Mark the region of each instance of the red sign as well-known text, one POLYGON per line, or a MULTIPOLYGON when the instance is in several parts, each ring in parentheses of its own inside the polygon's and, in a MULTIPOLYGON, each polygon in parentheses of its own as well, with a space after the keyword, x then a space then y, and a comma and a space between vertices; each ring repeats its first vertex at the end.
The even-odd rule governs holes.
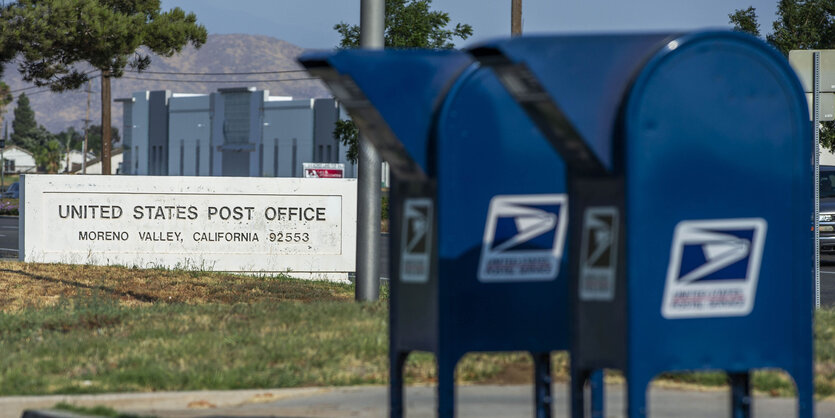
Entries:
POLYGON ((343 178, 343 170, 339 169, 322 169, 310 168, 305 170, 305 178, 343 178))

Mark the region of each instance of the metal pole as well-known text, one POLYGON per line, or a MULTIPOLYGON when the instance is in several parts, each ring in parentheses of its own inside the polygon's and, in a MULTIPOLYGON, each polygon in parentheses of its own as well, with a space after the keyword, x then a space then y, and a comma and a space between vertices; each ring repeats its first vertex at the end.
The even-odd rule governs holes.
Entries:
POLYGON ((815 305, 816 309, 820 309, 820 264, 819 219, 819 205, 820 201, 819 188, 819 153, 820 145, 819 126, 820 122, 819 118, 820 108, 820 52, 813 52, 814 62, 813 77, 814 81, 813 94, 813 121, 814 143, 814 233, 815 259, 814 263, 815 269, 815 305))
MULTIPOLYGON (((381 253, 380 248, 381 200, 381 167, 382 161, 374 146, 360 134, 359 141, 358 172, 357 244, 355 300, 360 301, 373 301, 379 298, 380 275, 379 266, 381 253)), ((384 45, 384 0, 361 0, 360 47, 368 49, 382 49, 384 45)))
POLYGON ((511 36, 520 36, 522 33, 522 0, 512 0, 511 11, 511 36))
POLYGON ((0 147, 0 166, 3 168, 0 168, 0 192, 5 192, 4 177, 5 169, 4 150, 5 146, 8 142, 8 122, 5 122, 4 145, 3 147, 0 147))
POLYGON ((89 117, 90 109, 90 96, 92 92, 92 86, 91 81, 88 80, 87 97, 87 107, 86 116, 84 120, 85 125, 84 140, 83 144, 82 157, 82 174, 86 174, 86 167, 88 147, 88 132, 89 130, 88 125, 90 121, 89 117))

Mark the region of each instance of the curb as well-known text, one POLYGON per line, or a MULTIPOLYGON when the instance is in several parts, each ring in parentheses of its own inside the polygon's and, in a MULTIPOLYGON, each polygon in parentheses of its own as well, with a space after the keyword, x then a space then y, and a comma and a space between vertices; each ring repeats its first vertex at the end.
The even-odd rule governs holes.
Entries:
POLYGON ((84 418, 97 417, 90 415, 81 415, 65 411, 51 410, 25 410, 23 413, 22 418, 84 418))
MULTIPOLYGON (((85 418, 90 418, 90 415, 79 415, 71 412, 51 409, 56 403, 63 402, 84 407, 105 406, 126 414, 134 414, 138 411, 187 411, 196 410, 191 404, 201 405, 208 402, 219 408, 228 408, 253 403, 271 402, 286 399, 298 399, 343 389, 343 387, 305 387, 299 388, 248 389, 230 390, 203 390, 167 392, 136 392, 65 395, 33 395, 0 397, 0 418, 85 418)), ((139 416, 148 413, 143 412, 139 416)))

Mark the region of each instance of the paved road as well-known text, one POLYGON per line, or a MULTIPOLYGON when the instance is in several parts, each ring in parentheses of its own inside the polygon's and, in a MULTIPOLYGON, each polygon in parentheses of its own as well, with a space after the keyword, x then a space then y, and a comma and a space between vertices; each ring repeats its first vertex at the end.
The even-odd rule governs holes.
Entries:
POLYGON ((18 217, 0 217, 0 257, 16 257, 18 252, 18 217))
POLYGON ((835 307, 835 255, 821 255, 821 305, 827 307, 835 307))
MULTIPOLYGON (((177 392, 31 397, 12 397, 0 398, 0 418, 18 418, 23 409, 48 408, 61 401, 84 406, 102 405, 109 406, 121 412, 162 417, 210 417, 233 416, 260 417, 384 417, 387 413, 387 388, 380 386, 227 391, 177 392)), ((457 416, 493 418, 504 417, 529 417, 533 415, 532 403, 533 393, 531 386, 523 385, 506 386, 459 386, 457 398, 457 416)), ((729 395, 727 390, 694 391, 654 388, 650 390, 649 405, 651 417, 692 418, 729 416, 729 395)), ((406 417, 433 417, 435 408, 435 387, 409 387, 406 392, 406 417)), ((792 398, 775 398, 756 396, 753 403, 753 415, 759 418, 780 418, 795 416, 796 401, 792 398)), ((607 417, 623 417, 623 403, 624 387, 620 385, 607 385, 607 417)), ((554 385, 554 417, 567 417, 567 387, 563 382, 554 385)), ((835 401, 819 401, 817 405, 817 417, 835 417, 835 401)))
POLYGON ((390 277, 389 268, 389 239, 390 235, 387 233, 383 233, 381 236, 381 247, 380 272, 381 277, 388 278, 390 277))

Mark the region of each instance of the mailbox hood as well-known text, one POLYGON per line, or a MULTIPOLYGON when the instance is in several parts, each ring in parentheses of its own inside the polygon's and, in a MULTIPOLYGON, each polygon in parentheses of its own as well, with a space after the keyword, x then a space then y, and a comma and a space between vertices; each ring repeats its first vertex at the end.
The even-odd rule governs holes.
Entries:
POLYGON ((614 34, 571 36, 539 36, 514 38, 484 43, 468 50, 482 64, 493 67, 504 85, 528 113, 573 169, 583 172, 613 169, 613 137, 616 121, 626 92, 637 74, 651 56, 678 35, 677 34, 614 34))
POLYGON ((322 78, 334 95, 348 111, 365 137, 370 140, 400 178, 425 178, 429 170, 428 152, 429 140, 435 112, 455 79, 473 60, 468 54, 458 51, 416 50, 389 50, 344 50, 332 52, 306 54, 298 59, 311 74, 322 78))

